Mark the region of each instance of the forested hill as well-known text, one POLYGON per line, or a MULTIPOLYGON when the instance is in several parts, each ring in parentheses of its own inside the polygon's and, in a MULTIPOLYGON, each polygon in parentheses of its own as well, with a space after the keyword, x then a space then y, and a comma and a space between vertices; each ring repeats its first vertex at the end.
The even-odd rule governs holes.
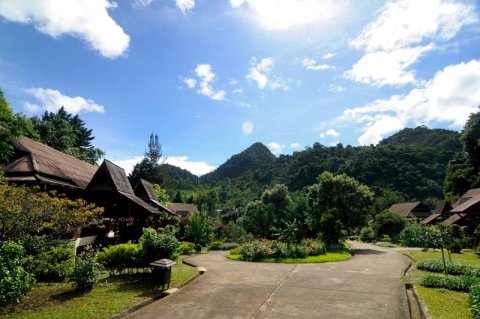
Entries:
POLYGON ((162 180, 161 184, 163 187, 171 192, 175 192, 178 190, 191 190, 195 189, 199 187, 199 181, 197 176, 193 174, 189 171, 169 164, 161 164, 159 170, 159 174, 162 180))
POLYGON ((459 133, 442 129, 430 129, 423 127, 412 129, 405 129, 386 139, 376 146, 344 146, 340 144, 334 147, 327 147, 318 143, 292 155, 282 155, 276 158, 262 143, 256 143, 243 152, 233 156, 215 171, 200 178, 200 183, 205 187, 217 187, 223 200, 238 202, 239 198, 244 202, 253 199, 267 187, 277 183, 285 184, 292 192, 314 183, 318 175, 324 171, 329 171, 335 174, 344 173, 368 185, 379 195, 388 194, 399 200, 424 200, 430 198, 441 198, 446 167, 453 155, 460 150, 459 133))
POLYGON ((205 175, 200 178, 201 181, 208 184, 217 181, 228 179, 236 178, 255 171, 266 165, 274 163, 275 157, 266 146, 261 143, 255 143, 245 150, 238 154, 234 155, 214 171, 205 175))

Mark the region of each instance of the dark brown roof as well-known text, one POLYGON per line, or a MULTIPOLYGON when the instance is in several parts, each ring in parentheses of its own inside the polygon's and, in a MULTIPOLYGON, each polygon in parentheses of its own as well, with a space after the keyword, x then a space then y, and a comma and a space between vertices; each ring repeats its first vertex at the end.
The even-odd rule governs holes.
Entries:
POLYGON ((456 223, 465 217, 468 214, 454 214, 449 217, 449 218, 442 222, 443 225, 448 226, 449 226, 456 223))
POLYGON ((190 215, 194 213, 198 212, 198 208, 193 204, 179 203, 169 203, 167 206, 171 211, 175 213, 184 212, 188 212, 189 214, 190 215))
POLYGON ((105 159, 91 180, 87 187, 88 190, 109 190, 134 195, 133 190, 124 170, 124 169, 111 162, 105 159))
POLYGON ((432 214, 420 222, 423 224, 428 225, 434 223, 438 218, 442 216, 441 214, 434 213, 432 214))
POLYGON ((151 213, 156 214, 160 214, 161 212, 156 209, 148 204, 144 201, 133 194, 132 194, 120 192, 118 193, 123 196, 132 202, 151 213))
POLYGON ((479 195, 475 195, 475 196, 469 199, 455 207, 450 211, 453 213, 462 213, 469 209, 480 202, 480 193, 479 195))
POLYGON ((419 206, 426 206, 420 202, 410 202, 406 203, 402 203, 394 204, 387 210, 392 211, 398 213, 404 217, 408 217, 408 216, 412 210, 413 210, 419 206))
POLYGON ((173 212, 165 206, 158 202, 158 198, 151 183, 143 179, 140 179, 140 180, 136 187, 135 188, 135 195, 140 198, 152 205, 156 208, 169 214, 173 214, 173 212))
POLYGON ((24 153, 24 156, 19 158, 5 167, 5 174, 9 180, 14 181, 20 177, 32 176, 38 181, 42 181, 39 177, 53 181, 59 185, 85 189, 89 182, 96 172, 97 167, 93 165, 61 152, 44 144, 37 142, 25 137, 17 137, 11 140, 15 148, 21 152, 18 153, 24 153))
POLYGON ((445 200, 438 200, 436 203, 435 209, 434 212, 436 214, 442 214, 448 212, 452 209, 452 206, 445 200))

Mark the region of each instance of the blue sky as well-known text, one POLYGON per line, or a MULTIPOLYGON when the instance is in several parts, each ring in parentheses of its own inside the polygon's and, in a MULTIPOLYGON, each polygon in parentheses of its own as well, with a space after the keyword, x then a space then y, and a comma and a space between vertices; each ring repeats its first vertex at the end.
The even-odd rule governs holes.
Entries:
POLYGON ((288 154, 318 142, 328 146, 338 143, 357 145, 373 144, 405 127, 420 125, 460 130, 470 114, 480 107, 480 10, 478 2, 473 0, 405 0, 383 1, 335 0, 117 0, 0 0, 0 85, 15 111, 30 116, 56 110, 63 105, 71 112, 80 114, 96 137, 94 145, 106 151, 106 157, 129 170, 143 155, 151 132, 158 133, 168 163, 188 169, 199 176, 211 170, 256 141, 264 143, 276 154, 288 154))

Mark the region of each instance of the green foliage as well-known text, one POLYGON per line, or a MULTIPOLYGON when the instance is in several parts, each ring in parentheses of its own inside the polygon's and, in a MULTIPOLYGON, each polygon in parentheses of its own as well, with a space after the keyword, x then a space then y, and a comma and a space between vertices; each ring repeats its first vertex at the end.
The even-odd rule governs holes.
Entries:
POLYGON ((254 261, 269 258, 304 258, 308 256, 314 256, 327 253, 325 247, 321 242, 312 239, 303 241, 299 244, 289 245, 289 244, 277 241, 260 240, 256 240, 243 244, 236 249, 240 255, 241 260, 248 261, 254 261))
POLYGON ((169 202, 170 204, 170 197, 166 191, 166 190, 161 187, 161 186, 157 184, 153 184, 153 188, 157 197, 159 202, 162 204, 167 205, 169 202))
POLYGON ((77 115, 73 116, 62 107, 56 113, 50 112, 45 112, 41 118, 37 117, 32 119, 34 128, 39 132, 41 142, 45 144, 65 153, 90 163, 95 164, 105 153, 91 144, 94 138, 92 134, 92 130, 85 127, 85 122, 77 115))
POLYGON ((74 248, 71 246, 57 246, 59 247, 54 247, 32 258, 32 262, 34 265, 33 272, 36 278, 43 281, 61 281, 68 277, 71 273, 73 269, 75 259, 74 248))
POLYGON ((142 246, 138 244, 126 243, 111 246, 103 249, 97 256, 97 262, 101 263, 101 264, 111 272, 116 271, 121 274, 124 269, 137 267, 142 265, 142 246))
POLYGON ((0 243, 0 306, 10 303, 19 302, 20 297, 28 293, 35 283, 34 277, 24 269, 23 264, 25 263, 23 247, 21 245, 8 241, 0 243))
POLYGON ((449 290, 458 291, 469 292, 471 289, 471 287, 480 283, 480 278, 467 276, 444 276, 440 275, 428 274, 421 278, 419 282, 422 286, 432 288, 444 288, 449 290))
POLYGON ((230 250, 235 248, 239 246, 239 244, 235 242, 226 242, 219 240, 218 241, 214 241, 208 245, 209 250, 230 250))
POLYGON ((190 218, 189 224, 185 228, 185 232, 186 238, 197 245, 201 245, 205 246, 207 244, 213 239, 214 235, 214 229, 210 222, 209 218, 206 213, 194 213, 190 218))
POLYGON ((366 226, 361 229, 359 237, 363 242, 371 242, 375 241, 375 232, 371 226, 366 226))
POLYGON ((53 193, 49 193, 41 192, 33 188, 4 185, 0 185, 0 241, 5 240, 12 240, 22 242, 26 240, 29 236, 41 233, 48 234, 48 237, 52 239, 60 238, 66 235, 70 237, 74 236, 77 232, 78 228, 98 225, 102 220, 100 217, 103 212, 103 208, 96 208, 94 204, 89 204, 81 199, 73 200, 63 197, 58 197, 53 193))
POLYGON ((84 292, 92 290, 94 286, 97 282, 100 274, 101 265, 96 261, 92 253, 88 253, 83 256, 76 258, 74 269, 71 278, 77 290, 84 292))
POLYGON ((480 319, 480 285, 475 285, 471 287, 470 300, 470 306, 473 318, 474 319, 480 319))
POLYGON ((159 233, 151 228, 144 228, 142 236, 140 238, 139 242, 142 246, 143 251, 143 255, 146 263, 152 262, 159 259, 163 258, 174 259, 175 253, 179 247, 179 243, 173 234, 169 233, 159 233))
POLYGON ((5 185, 7 182, 7 180, 5 176, 4 175, 4 170, 2 166, 0 164, 0 185, 5 185))
POLYGON ((315 232, 322 232, 320 223, 322 216, 328 212, 332 215, 335 209, 338 214, 338 221, 345 227, 351 230, 358 226, 365 225, 373 200, 373 194, 367 186, 360 183, 355 179, 343 174, 336 176, 329 172, 324 172, 317 178, 317 184, 308 187, 307 196, 310 208, 307 219, 308 224, 311 230, 315 232))
POLYGON ((161 163, 162 154, 162 146, 159 142, 158 135, 151 133, 148 144, 148 149, 147 149, 141 162, 137 163, 134 167, 129 177, 132 184, 137 184, 141 178, 149 181, 153 183, 162 185, 163 179, 162 175, 159 168, 161 163))
POLYGON ((190 242, 181 242, 179 246, 179 247, 178 251, 180 255, 190 255, 195 254, 195 244, 190 242))
POLYGON ((333 244, 338 243, 341 238, 343 225, 339 219, 339 214, 336 208, 332 208, 327 211, 321 215, 319 226, 320 231, 319 236, 326 245, 328 249, 333 244))
POLYGON ((374 227, 377 239, 381 238, 382 235, 387 235, 391 238, 398 238, 400 233, 405 228, 406 220, 397 213, 389 211, 384 212, 376 215, 375 218, 374 227))
POLYGON ((408 223, 400 235, 400 240, 403 246, 412 247, 425 247, 425 234, 428 230, 427 231, 427 226, 421 224, 417 222, 408 223))
MULTIPOLYGON (((451 275, 462 275, 467 276, 480 277, 480 267, 465 265, 458 263, 450 262, 446 262, 447 273, 451 275)), ((433 272, 444 272, 443 266, 443 262, 440 260, 433 260, 425 260, 417 263, 416 268, 422 270, 433 272)))
POLYGON ((228 222, 226 229, 227 227, 226 237, 232 241, 237 242, 244 242, 247 237, 247 233, 245 229, 243 227, 241 223, 243 221, 229 221, 231 222, 228 222))

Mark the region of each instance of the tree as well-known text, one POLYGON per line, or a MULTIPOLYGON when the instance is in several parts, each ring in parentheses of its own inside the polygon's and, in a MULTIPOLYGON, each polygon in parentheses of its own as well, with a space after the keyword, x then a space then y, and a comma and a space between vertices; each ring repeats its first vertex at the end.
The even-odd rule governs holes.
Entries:
POLYGON ((208 217, 206 213, 202 212, 198 213, 194 213, 190 218, 189 224, 186 226, 185 230, 186 238, 198 246, 199 245, 205 245, 212 241, 214 236, 214 229, 210 222, 208 217))
POLYGON ((153 188, 160 203, 165 205, 169 203, 170 203, 170 197, 166 191, 161 186, 157 184, 153 184, 153 188))
POLYGON ((351 231, 356 227, 364 225, 370 212, 373 201, 373 194, 367 186, 360 183, 355 179, 344 174, 334 176, 331 172, 323 172, 317 179, 317 183, 309 187, 307 191, 307 196, 310 208, 308 213, 307 222, 311 230, 317 233, 321 232, 321 227, 320 222, 323 214, 336 210, 338 213, 338 219, 345 228, 351 231))
POLYGON ((375 216, 374 229, 376 234, 376 238, 379 239, 383 235, 388 235, 391 239, 396 239, 405 227, 405 219, 397 213, 389 211, 385 211, 375 216))
POLYGON ((77 115, 73 116, 62 107, 55 113, 46 111, 41 118, 37 117, 32 118, 34 128, 38 131, 40 138, 43 143, 60 151, 90 163, 95 164, 105 153, 91 144, 94 138, 92 134, 92 130, 85 127, 85 122, 77 115))
POLYGON ((324 213, 321 217, 319 224, 320 232, 319 236, 325 244, 327 248, 330 248, 332 244, 338 243, 341 238, 343 226, 339 219, 338 209, 332 208, 324 213))
POLYGON ((129 177, 129 178, 134 185, 142 178, 151 182, 162 185, 163 181, 163 177, 160 169, 161 159, 163 154, 161 145, 157 134, 151 133, 148 144, 148 150, 145 151, 144 158, 138 163, 134 167, 129 177))

